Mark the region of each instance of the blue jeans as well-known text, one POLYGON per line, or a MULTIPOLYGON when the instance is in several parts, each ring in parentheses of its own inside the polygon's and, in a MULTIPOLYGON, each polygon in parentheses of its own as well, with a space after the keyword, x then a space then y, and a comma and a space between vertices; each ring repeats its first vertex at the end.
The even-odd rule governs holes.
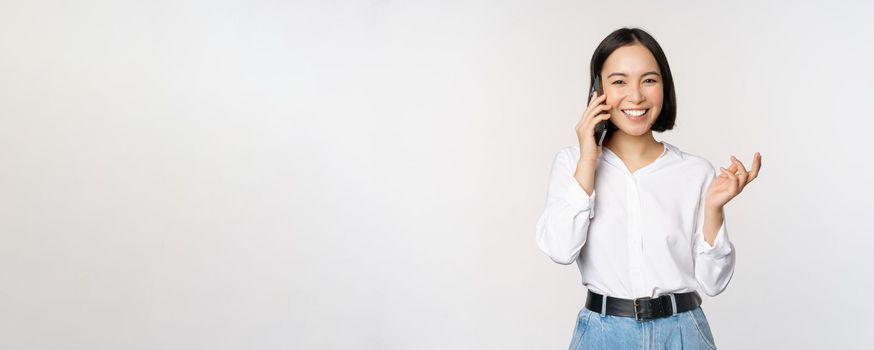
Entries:
POLYGON ((703 349, 710 350, 717 349, 707 320, 701 307, 671 316, 643 321, 639 321, 629 317, 602 315, 589 310, 584 307, 577 316, 577 320, 569 350, 584 350, 607 349, 613 350, 632 349, 677 349, 692 350, 703 349))

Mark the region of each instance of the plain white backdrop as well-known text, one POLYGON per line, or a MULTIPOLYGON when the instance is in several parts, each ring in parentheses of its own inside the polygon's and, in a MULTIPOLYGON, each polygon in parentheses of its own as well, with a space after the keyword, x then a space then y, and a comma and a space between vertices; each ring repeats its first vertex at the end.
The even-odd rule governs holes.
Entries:
POLYGON ((703 302, 718 344, 723 349, 808 349, 871 348, 874 205, 870 157, 874 127, 872 119, 874 6, 869 2, 754 1, 704 4, 700 2, 466 1, 0 1, 0 349, 565 349, 585 296, 576 267, 553 264, 534 244, 534 224, 544 206, 550 163, 557 149, 577 143, 573 129, 585 106, 589 58, 600 40, 620 26, 639 27, 651 33, 666 50, 679 97, 676 129, 655 136, 721 166, 734 154, 748 164, 757 150, 763 154, 762 175, 726 207, 726 221, 739 257, 735 274, 726 292, 703 302))

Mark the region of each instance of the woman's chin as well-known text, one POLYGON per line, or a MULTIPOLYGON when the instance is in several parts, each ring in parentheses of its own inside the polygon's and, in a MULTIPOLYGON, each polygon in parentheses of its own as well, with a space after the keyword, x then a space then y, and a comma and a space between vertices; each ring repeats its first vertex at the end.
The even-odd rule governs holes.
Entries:
POLYGON ((620 126, 618 131, 628 135, 631 136, 639 136, 647 134, 650 130, 650 128, 646 127, 646 128, 638 126, 630 127, 624 127, 620 126))

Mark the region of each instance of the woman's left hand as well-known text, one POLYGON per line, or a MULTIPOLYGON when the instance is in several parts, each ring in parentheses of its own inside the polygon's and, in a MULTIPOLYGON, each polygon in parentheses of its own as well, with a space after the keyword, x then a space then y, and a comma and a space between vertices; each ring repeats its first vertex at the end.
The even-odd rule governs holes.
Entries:
POLYGON ((720 167, 721 174, 716 177, 711 184, 707 193, 706 204, 708 208, 721 209, 732 199, 742 192, 745 187, 758 176, 761 166, 761 156, 757 151, 753 158, 752 168, 748 171, 740 161, 732 155, 731 159, 732 163, 727 169, 720 167))

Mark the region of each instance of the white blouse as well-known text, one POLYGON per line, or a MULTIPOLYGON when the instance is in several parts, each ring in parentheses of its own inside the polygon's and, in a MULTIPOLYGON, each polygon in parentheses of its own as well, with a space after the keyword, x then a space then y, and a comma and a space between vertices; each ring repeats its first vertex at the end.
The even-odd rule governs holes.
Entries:
POLYGON ((709 161, 701 157, 683 152, 669 143, 661 141, 666 150, 652 163, 631 173, 620 158, 606 147, 597 161, 593 193, 589 197, 573 176, 581 153, 578 146, 564 147, 555 155, 550 176, 545 209, 536 223, 536 241, 539 248, 557 263, 566 265, 576 261, 585 287, 600 294, 627 299, 693 291, 700 287, 706 295, 715 296, 725 289, 733 274, 735 263, 734 247, 727 234, 724 220, 712 246, 703 239, 704 207, 707 190, 718 172, 709 161))

